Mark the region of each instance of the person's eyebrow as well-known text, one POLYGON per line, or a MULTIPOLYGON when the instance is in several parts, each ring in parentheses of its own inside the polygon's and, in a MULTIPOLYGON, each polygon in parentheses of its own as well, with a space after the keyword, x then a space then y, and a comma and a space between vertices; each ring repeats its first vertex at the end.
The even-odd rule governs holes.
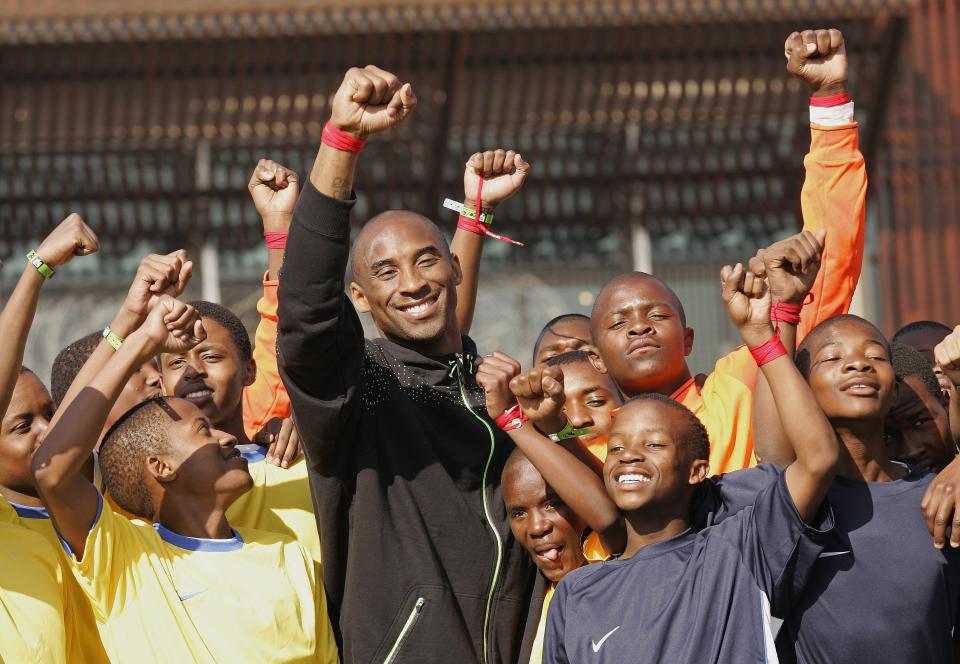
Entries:
POLYGON ((417 250, 414 255, 414 260, 426 254, 441 254, 441 251, 434 245, 428 245, 430 246, 423 247, 417 250))
POLYGON ((384 267, 386 267, 394 264, 394 259, 390 258, 386 258, 388 259, 383 259, 372 264, 368 268, 370 272, 375 272, 384 267))
POLYGON ((576 392, 581 395, 587 395, 599 391, 604 390, 603 386, 597 385, 592 385, 594 386, 585 387, 577 390, 576 392))

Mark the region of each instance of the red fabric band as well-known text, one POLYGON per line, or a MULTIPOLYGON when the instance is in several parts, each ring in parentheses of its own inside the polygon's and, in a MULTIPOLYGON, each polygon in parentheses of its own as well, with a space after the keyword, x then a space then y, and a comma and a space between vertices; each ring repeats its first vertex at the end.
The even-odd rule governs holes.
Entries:
POLYGON ((758 368, 782 356, 788 354, 781 341, 778 329, 775 336, 759 346, 748 348, 755 360, 758 368))
POLYGON ((343 131, 334 126, 329 120, 324 127, 322 133, 321 138, 321 142, 337 150, 360 153, 365 145, 367 139, 357 137, 343 131))
POLYGON ((518 402, 510 408, 506 410, 495 420, 495 424, 502 430, 506 432, 518 429, 529 419, 522 411, 518 402))
POLYGON ((280 231, 276 232, 272 231, 265 231, 264 234, 266 245, 269 249, 285 249, 286 247, 288 232, 284 231, 280 231))
POLYGON ((802 304, 793 304, 778 302, 773 302, 771 306, 770 319, 773 322, 783 322, 791 325, 795 325, 799 324, 801 320, 800 313, 804 305, 802 304))
POLYGON ((832 107, 842 105, 850 102, 850 97, 848 93, 842 93, 840 94, 822 97, 810 97, 810 106, 819 107, 832 107))
POLYGON ((471 219, 462 215, 459 218, 457 227, 463 230, 495 239, 504 242, 516 245, 521 247, 526 246, 521 242, 517 241, 505 236, 499 235, 490 231, 486 224, 478 221, 480 217, 481 209, 481 198, 484 179, 480 176, 478 188, 475 200, 475 218, 471 219))

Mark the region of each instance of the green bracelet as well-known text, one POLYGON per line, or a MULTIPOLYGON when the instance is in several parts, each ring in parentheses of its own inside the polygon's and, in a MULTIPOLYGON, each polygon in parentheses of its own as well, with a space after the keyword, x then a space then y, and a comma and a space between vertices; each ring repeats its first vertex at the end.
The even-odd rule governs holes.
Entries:
POLYGON ((115 350, 119 350, 124 340, 124 339, 111 330, 110 326, 106 326, 103 331, 102 335, 106 340, 115 350))
POLYGON ((548 438, 556 442, 585 435, 589 433, 590 429, 586 427, 580 428, 575 428, 568 420, 566 424, 559 432, 553 434, 549 434, 548 438))
POLYGON ((41 259, 35 250, 31 250, 26 256, 27 260, 36 268, 45 279, 51 278, 55 273, 55 271, 41 259))

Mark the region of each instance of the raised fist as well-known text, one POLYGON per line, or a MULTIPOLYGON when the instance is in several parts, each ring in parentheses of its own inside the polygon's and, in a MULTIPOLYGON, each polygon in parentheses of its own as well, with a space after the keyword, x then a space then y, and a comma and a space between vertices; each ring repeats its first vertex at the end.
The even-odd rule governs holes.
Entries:
POLYGON ((265 460, 273 465, 286 468, 293 464, 299 457, 301 453, 301 441, 294 421, 291 417, 286 419, 274 418, 268 422, 264 428, 254 436, 254 442, 267 448, 265 460))
POLYGON ((149 254, 142 260, 122 306, 125 310, 142 321, 163 295, 177 297, 182 293, 192 274, 193 264, 187 257, 187 252, 181 249, 166 255, 149 254))
POLYGON ((846 92, 848 66, 843 36, 838 29, 819 29, 792 33, 786 40, 784 47, 788 72, 805 82, 811 89, 813 96, 824 96, 846 92))
POLYGON ((484 178, 481 207, 490 208, 511 197, 522 187, 529 172, 530 166, 519 154, 512 150, 499 149, 494 151, 479 152, 472 155, 466 164, 464 175, 465 203, 474 205, 480 177, 484 178))
POLYGON ((745 343, 750 347, 761 345, 775 335, 770 319, 771 296, 765 280, 755 275, 738 263, 735 267, 725 266, 721 269, 722 297, 731 321, 738 329, 745 343))
POLYGON ((773 300, 781 303, 802 304, 812 288, 819 270, 826 233, 826 229, 822 229, 815 234, 805 231, 778 242, 765 249, 760 249, 749 262, 749 269, 755 277, 766 278, 773 300))
POLYGON ((548 434, 560 431, 566 425, 566 419, 562 412, 565 400, 564 393, 564 377, 560 367, 539 366, 510 380, 510 388, 525 415, 532 421, 540 431, 548 434))
POLYGON ((488 415, 494 420, 506 410, 510 408, 516 403, 516 399, 511 392, 509 386, 511 379, 520 373, 521 366, 517 361, 505 354, 498 351, 477 361, 476 382, 484 390, 488 415))
POLYGON ((47 236, 36 250, 38 255, 47 265, 54 267, 66 264, 75 256, 83 256, 95 253, 99 250, 100 244, 96 234, 91 230, 77 213, 71 213, 47 236))
POLYGON ((152 308, 143 324, 137 331, 149 339, 149 357, 158 353, 180 353, 188 351, 207 337, 200 316, 193 307, 173 298, 168 295, 164 295, 157 299, 156 305, 152 308))
POLYGON ((937 366, 951 381, 955 386, 960 385, 960 324, 954 330, 941 341, 934 349, 934 358, 937 366))
POLYGON ((354 68, 348 70, 333 100, 331 121, 338 129, 361 137, 380 132, 402 123, 409 116, 418 101, 409 83, 402 84, 396 76, 373 65, 368 65, 362 69, 354 68))
POLYGON ((292 220, 293 213, 299 194, 299 180, 295 172, 271 160, 261 158, 255 168, 248 183, 248 188, 256 208, 262 219, 266 231, 287 231, 292 220))

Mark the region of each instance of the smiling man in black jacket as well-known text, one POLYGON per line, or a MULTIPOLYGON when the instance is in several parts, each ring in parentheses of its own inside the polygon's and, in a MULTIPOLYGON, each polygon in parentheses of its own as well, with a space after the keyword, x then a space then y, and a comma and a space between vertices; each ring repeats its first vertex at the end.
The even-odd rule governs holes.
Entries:
POLYGON ((499 484, 502 468, 514 445, 490 420, 474 376, 476 347, 458 326, 456 288, 462 278, 460 263, 433 222, 410 211, 389 211, 366 223, 350 252, 349 227, 354 172, 365 137, 397 126, 409 116, 417 102, 411 87, 386 71, 370 66, 348 71, 332 103, 332 115, 310 177, 298 203, 290 233, 279 296, 279 362, 307 457, 321 540, 329 610, 344 662, 515 662, 529 610, 536 614, 535 569, 510 533, 499 484), (365 341, 357 311, 370 312, 382 338, 365 341), (344 292, 348 252, 352 260, 351 302, 344 292))

